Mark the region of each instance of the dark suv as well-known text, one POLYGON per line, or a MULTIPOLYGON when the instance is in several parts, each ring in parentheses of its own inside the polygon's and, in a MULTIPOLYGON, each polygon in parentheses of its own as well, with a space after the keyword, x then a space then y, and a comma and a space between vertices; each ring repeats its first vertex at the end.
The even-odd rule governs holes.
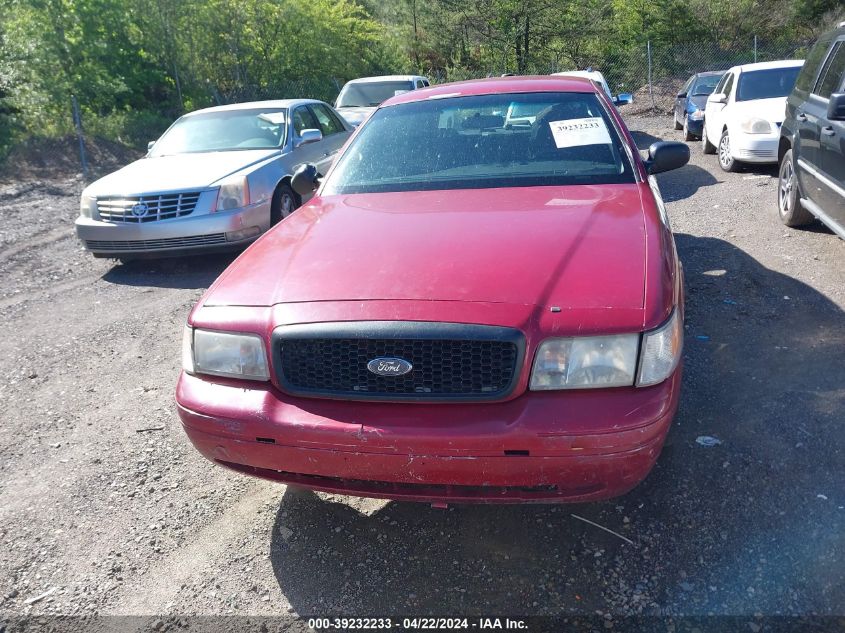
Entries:
POLYGON ((782 126, 779 146, 780 178, 778 193, 779 214, 784 224, 793 227, 809 224, 815 216, 845 240, 845 21, 837 28, 821 37, 811 51, 787 100, 785 119, 782 126))

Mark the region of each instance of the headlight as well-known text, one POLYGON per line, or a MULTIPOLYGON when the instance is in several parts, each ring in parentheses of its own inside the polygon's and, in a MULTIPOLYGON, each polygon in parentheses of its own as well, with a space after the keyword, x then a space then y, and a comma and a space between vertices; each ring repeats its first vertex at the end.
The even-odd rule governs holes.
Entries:
POLYGON ((694 121, 698 121, 703 120, 705 115, 704 111, 700 109, 697 109, 689 113, 689 119, 694 121))
POLYGON ((80 216, 87 218, 92 218, 96 209, 96 197, 90 196, 83 193, 80 199, 80 216))
POLYGON ((183 339, 183 368, 187 372, 256 380, 269 380, 269 373, 263 341, 258 335, 227 333, 186 327, 183 339))
POLYGON ((218 194, 216 210, 223 211, 245 207, 249 205, 250 201, 250 194, 247 176, 234 176, 225 179, 221 182, 218 194))
POLYGON ((640 362, 639 376, 637 382, 637 386, 646 386, 656 384, 668 378, 678 365, 683 345, 683 329, 678 310, 675 310, 667 322, 659 328, 644 334, 640 362))
POLYGON ((771 132, 772 130, 771 124, 766 120, 756 117, 751 117, 740 122, 740 130, 745 133, 750 134, 766 134, 771 132))
POLYGON ((630 386, 634 384, 639 338, 637 334, 583 338, 562 338, 548 339, 541 344, 536 354, 530 382, 530 390, 546 390, 630 386))

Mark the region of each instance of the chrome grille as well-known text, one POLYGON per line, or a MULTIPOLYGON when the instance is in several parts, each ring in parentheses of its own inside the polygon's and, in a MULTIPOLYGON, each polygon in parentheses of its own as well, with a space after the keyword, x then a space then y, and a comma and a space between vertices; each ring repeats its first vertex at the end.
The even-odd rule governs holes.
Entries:
POLYGON ((206 235, 142 240, 86 240, 85 244, 89 251, 127 251, 190 247, 220 244, 226 244, 226 236, 222 233, 206 235))
POLYGON ((114 196, 97 197, 97 208, 100 219, 109 222, 132 223, 143 223, 176 218, 191 214, 197 205, 201 192, 178 192, 155 195, 129 196, 123 197, 114 196))

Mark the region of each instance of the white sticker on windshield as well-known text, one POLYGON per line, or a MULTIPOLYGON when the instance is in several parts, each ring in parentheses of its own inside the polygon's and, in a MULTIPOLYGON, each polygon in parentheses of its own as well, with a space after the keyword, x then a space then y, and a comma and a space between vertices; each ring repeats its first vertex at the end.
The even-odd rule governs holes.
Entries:
POLYGON ((264 113, 260 114, 258 118, 262 119, 268 122, 273 125, 283 125, 285 122, 285 112, 272 112, 268 113, 264 113))
POLYGON ((557 149, 578 146, 612 143, 608 130, 604 121, 601 117, 592 117, 549 122, 557 149))

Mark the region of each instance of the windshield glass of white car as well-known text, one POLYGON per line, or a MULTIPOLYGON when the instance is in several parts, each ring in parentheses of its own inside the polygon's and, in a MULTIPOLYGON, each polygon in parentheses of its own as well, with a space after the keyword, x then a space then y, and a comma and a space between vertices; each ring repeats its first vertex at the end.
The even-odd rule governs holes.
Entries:
POLYGON ((801 69, 800 67, 790 67, 751 71, 741 73, 736 96, 736 101, 746 101, 772 98, 785 97, 789 95, 795 83, 797 76, 801 69))
POLYGON ((352 107, 371 107, 378 106, 384 101, 400 93, 409 91, 413 89, 413 83, 409 81, 393 81, 389 82, 372 82, 350 83, 345 86, 338 97, 337 108, 352 107))
POLYGON ((276 109, 251 109, 220 111, 185 116, 176 121, 155 144, 149 154, 152 157, 177 154, 258 149, 272 149, 281 147, 285 140, 286 109, 276 109))

